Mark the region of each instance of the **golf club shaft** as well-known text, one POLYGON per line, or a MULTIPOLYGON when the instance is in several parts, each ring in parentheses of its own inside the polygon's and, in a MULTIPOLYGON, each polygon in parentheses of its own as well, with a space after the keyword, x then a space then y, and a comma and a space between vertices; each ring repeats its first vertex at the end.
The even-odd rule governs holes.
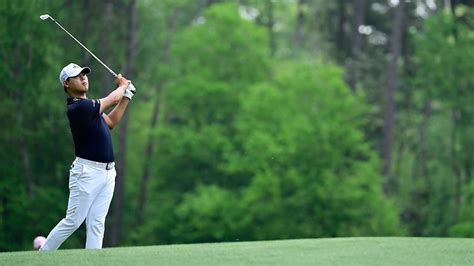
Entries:
POLYGON ((113 71, 104 63, 92 52, 78 40, 70 33, 55 20, 51 17, 50 17, 55 24, 56 24, 63 30, 73 39, 80 45, 88 52, 101 64, 115 77, 117 77, 117 74, 113 71))

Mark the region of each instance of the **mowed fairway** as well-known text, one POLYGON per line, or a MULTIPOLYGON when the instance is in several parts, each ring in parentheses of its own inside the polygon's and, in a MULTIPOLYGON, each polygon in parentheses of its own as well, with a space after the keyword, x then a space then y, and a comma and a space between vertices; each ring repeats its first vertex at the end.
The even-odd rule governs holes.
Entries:
POLYGON ((474 265, 474 239, 432 238, 335 238, 331 239, 313 239, 270 241, 200 244, 151 246, 143 247, 109 248, 98 250, 61 250, 53 252, 38 252, 34 251, 22 252, 0 253, 0 265, 134 265, 279 265, 474 265))

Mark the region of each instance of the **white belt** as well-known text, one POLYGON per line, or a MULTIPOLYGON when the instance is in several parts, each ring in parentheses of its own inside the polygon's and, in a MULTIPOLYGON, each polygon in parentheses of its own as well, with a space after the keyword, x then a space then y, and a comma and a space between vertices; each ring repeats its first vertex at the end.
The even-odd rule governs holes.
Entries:
POLYGON ((75 161, 82 164, 90 166, 104 169, 109 170, 113 169, 115 164, 114 162, 105 163, 93 161, 81 158, 77 156, 75 161))

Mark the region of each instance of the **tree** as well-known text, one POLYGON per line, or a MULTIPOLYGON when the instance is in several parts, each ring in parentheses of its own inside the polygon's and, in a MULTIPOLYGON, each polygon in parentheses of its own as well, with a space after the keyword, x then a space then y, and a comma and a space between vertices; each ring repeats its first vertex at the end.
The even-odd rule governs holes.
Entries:
POLYGON ((155 208, 144 209, 145 216, 157 219, 147 219, 143 226, 143 230, 134 239, 139 238, 141 234, 149 234, 151 230, 160 236, 159 242, 171 241, 172 237, 169 233, 169 228, 176 224, 173 212, 175 207, 183 198, 187 192, 193 192, 199 184, 217 184, 229 187, 237 186, 243 182, 239 177, 228 176, 219 166, 224 159, 223 154, 229 145, 229 136, 233 135, 232 122, 239 107, 238 96, 248 85, 264 79, 268 72, 268 53, 266 33, 262 28, 257 28, 253 23, 240 18, 237 4, 215 4, 206 11, 198 23, 194 23, 173 38, 170 48, 170 59, 169 68, 172 72, 167 80, 167 88, 161 93, 159 125, 153 136, 159 140, 160 145, 156 146, 156 152, 152 154, 153 165, 151 175, 160 177, 148 181, 150 194, 146 204, 155 208), (160 217, 168 217, 165 221, 160 217))
POLYGON ((384 128, 383 157, 384 160, 383 175, 387 177, 387 181, 386 192, 390 194, 397 189, 397 183, 391 174, 391 170, 393 147, 393 142, 395 127, 396 104, 395 99, 399 85, 399 63, 403 43, 402 36, 406 24, 404 23, 405 5, 405 1, 401 0, 398 4, 392 29, 390 52, 391 53, 390 62, 388 67, 387 94, 387 99, 384 118, 384 128))
MULTIPOLYGON (((188 26, 192 21, 198 17, 206 5, 200 3, 194 4, 188 3, 186 7, 179 3, 177 4, 173 1, 157 8, 161 10, 165 9, 169 10, 168 15, 163 21, 164 26, 163 29, 164 35, 160 44, 162 48, 159 60, 159 65, 156 76, 159 81, 155 89, 156 95, 153 100, 154 101, 150 123, 150 132, 147 140, 143 168, 144 168, 142 177, 140 181, 140 186, 138 194, 137 221, 135 222, 139 225, 143 224, 143 220, 147 200, 148 190, 148 185, 151 177, 152 167, 152 160, 159 142, 153 133, 157 130, 161 106, 161 94, 165 88, 168 76, 169 58, 170 50, 175 36, 183 27, 188 26)), ((145 6, 148 10, 153 8, 153 6, 145 6)))
MULTIPOLYGON (((125 176, 127 147, 127 139, 128 119, 129 115, 128 112, 123 115, 119 129, 119 141, 121 145, 118 155, 117 166, 117 173, 115 190, 114 194, 113 213, 114 214, 113 225, 111 229, 111 246, 117 246, 121 242, 124 204, 123 203, 125 199, 124 196, 125 176)), ((137 22, 136 15, 136 0, 131 0, 128 6, 127 41, 125 73, 130 76, 134 76, 135 69, 134 64, 136 49, 136 26, 137 22)))
POLYGON ((254 234, 260 239, 276 237, 280 234, 290 237, 312 237, 354 235, 382 233, 384 227, 395 234, 397 220, 394 209, 390 209, 381 192, 376 155, 366 143, 360 130, 364 122, 365 107, 361 96, 353 96, 342 80, 342 72, 331 64, 317 63, 297 63, 285 65, 279 68, 273 86, 262 86, 248 91, 243 108, 242 115, 238 121, 238 127, 243 135, 239 139, 245 139, 244 151, 232 165, 254 174, 251 185, 244 193, 247 210, 255 215, 254 220, 248 224, 268 223, 267 231, 260 230, 254 234), (378 214, 374 211, 368 216, 359 206, 370 208, 370 197, 375 197, 389 214, 378 214), (373 221, 373 227, 364 227, 363 221, 373 221))
POLYGON ((359 29, 365 22, 365 15, 367 6, 365 0, 357 0, 352 2, 353 8, 353 20, 351 30, 351 57, 350 62, 348 68, 347 80, 348 84, 353 91, 357 90, 356 89, 356 81, 358 80, 359 72, 359 61, 361 60, 362 46, 362 36, 359 29))
POLYGON ((451 226, 462 222, 458 220, 462 215, 465 186, 471 179, 471 171, 472 159, 470 151, 472 145, 470 118, 472 111, 469 102, 473 97, 467 88, 472 86, 473 82, 471 77, 473 56, 470 48, 472 41, 468 19, 466 24, 458 22, 468 17, 469 9, 464 9, 465 13, 461 12, 463 19, 454 19, 450 12, 439 12, 434 16, 426 20, 421 32, 416 33, 415 74, 411 82, 416 90, 413 94, 413 107, 421 111, 422 116, 413 116, 412 120, 419 128, 406 133, 405 137, 414 138, 409 145, 413 145, 412 152, 405 150, 401 156, 407 157, 406 162, 400 169, 413 169, 400 175, 404 179, 410 176, 409 180, 404 180, 402 187, 404 200, 402 214, 404 221, 413 235, 449 235, 451 226), (409 164, 409 158, 413 158, 413 165, 409 164))
POLYGON ((0 77, 4 96, 0 101, 0 119, 5 126, 0 133, 0 177, 0 251, 20 250, 31 246, 32 237, 36 234, 42 233, 44 227, 49 226, 54 216, 59 216, 62 207, 57 201, 65 197, 64 193, 55 188, 54 183, 67 187, 67 181, 62 177, 67 171, 69 161, 63 159, 69 155, 67 133, 67 122, 63 115, 64 101, 51 100, 53 95, 64 96, 56 78, 50 79, 51 72, 54 68, 54 77, 58 77, 56 56, 61 54, 58 44, 50 41, 58 37, 57 32, 49 30, 50 24, 43 24, 38 17, 42 8, 52 8, 56 6, 45 1, 37 1, 33 3, 26 1, 0 1, 1 22, 0 31, 1 38, 0 47, 0 77), (51 145, 50 139, 55 139, 55 145, 51 145))
POLYGON ((396 211, 382 193, 382 178, 379 174, 377 155, 364 140, 360 129, 363 124, 364 103, 362 98, 354 96, 344 83, 342 73, 337 67, 319 62, 315 63, 287 63, 276 68, 276 78, 270 82, 257 84, 244 91, 240 97, 241 105, 235 122, 236 132, 231 148, 225 154, 226 161, 224 165, 227 175, 244 177, 251 182, 239 187, 227 187, 218 183, 201 185, 193 193, 188 193, 178 208, 178 226, 174 227, 174 236, 188 242, 298 238, 395 234, 399 233, 396 211))

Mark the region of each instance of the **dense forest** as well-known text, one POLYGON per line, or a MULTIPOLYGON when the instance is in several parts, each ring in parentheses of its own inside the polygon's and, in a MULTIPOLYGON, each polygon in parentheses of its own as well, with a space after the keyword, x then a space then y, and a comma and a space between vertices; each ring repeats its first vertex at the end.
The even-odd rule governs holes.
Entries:
MULTIPOLYGON (((474 237, 474 107, 470 107, 474 100, 474 1, 464 0, 226 0, 101 0, 0 0, 0 122, 0 251, 29 250, 34 236, 46 235, 65 214, 68 196, 68 170, 75 157, 73 143, 66 114, 66 95, 58 82, 59 70, 70 62, 91 67, 89 98, 101 98, 115 88, 114 77, 91 56, 53 23, 40 20, 40 14, 50 14, 116 72, 133 81, 137 91, 120 125, 113 130, 117 175, 114 197, 107 220, 104 246, 121 246, 230 241, 361 236, 409 236, 474 237)), ((82 227, 64 243, 63 248, 83 248, 86 228, 82 227)))

